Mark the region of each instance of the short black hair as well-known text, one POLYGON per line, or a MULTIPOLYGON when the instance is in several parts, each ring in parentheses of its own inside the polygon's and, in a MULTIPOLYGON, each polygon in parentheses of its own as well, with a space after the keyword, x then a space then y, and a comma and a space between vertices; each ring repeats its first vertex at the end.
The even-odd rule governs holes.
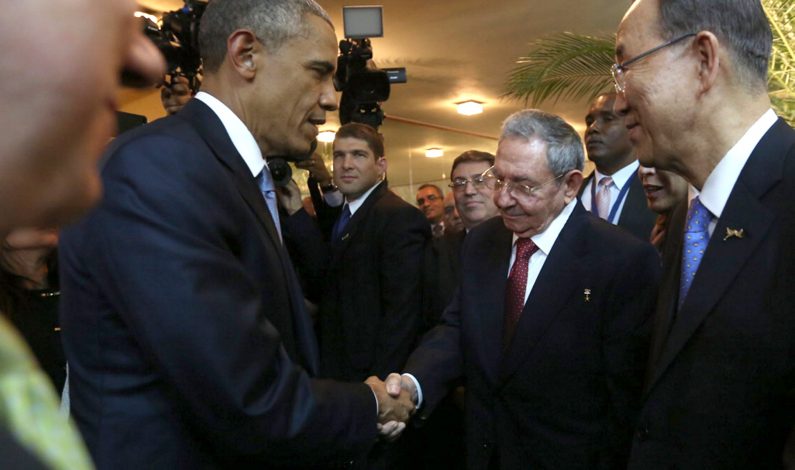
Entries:
POLYGON ((335 136, 335 140, 341 138, 353 138, 365 141, 377 160, 385 155, 383 136, 374 128, 366 124, 350 122, 340 127, 337 131, 335 136))
POLYGON ((493 166, 495 162, 495 156, 491 153, 475 150, 469 150, 464 152, 454 159, 450 173, 452 179, 452 174, 457 166, 462 163, 473 162, 484 162, 489 164, 489 166, 493 166))

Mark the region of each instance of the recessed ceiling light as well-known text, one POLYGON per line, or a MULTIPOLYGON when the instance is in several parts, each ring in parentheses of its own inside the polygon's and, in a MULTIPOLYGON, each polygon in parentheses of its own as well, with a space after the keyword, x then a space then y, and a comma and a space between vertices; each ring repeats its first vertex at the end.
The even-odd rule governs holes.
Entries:
POLYGON ((457 112, 462 115, 469 116, 479 114, 483 112, 483 104, 484 103, 472 100, 467 100, 467 101, 456 103, 457 107, 457 112))
POLYGON ((319 132, 317 136, 317 140, 320 142, 326 143, 330 143, 334 142, 335 138, 336 132, 331 130, 325 130, 320 132, 319 132))
POLYGON ((428 158, 438 158, 443 156, 444 154, 443 150, 440 148, 427 148, 425 151, 425 156, 428 158))

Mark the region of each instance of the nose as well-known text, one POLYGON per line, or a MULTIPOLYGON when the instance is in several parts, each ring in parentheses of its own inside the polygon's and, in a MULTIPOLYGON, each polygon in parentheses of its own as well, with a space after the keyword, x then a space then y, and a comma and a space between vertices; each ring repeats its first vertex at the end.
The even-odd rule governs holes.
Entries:
POLYGON ((319 98, 320 107, 324 110, 329 112, 338 110, 336 91, 333 85, 333 82, 330 77, 328 80, 324 81, 319 98))
POLYGON ((477 193, 477 189, 476 189, 474 184, 472 181, 468 180, 465 185, 464 188, 464 193, 467 195, 474 195, 477 193))
POLYGON ((123 70, 126 75, 135 77, 135 83, 142 85, 149 85, 160 82, 165 72, 166 67, 164 58, 152 41, 146 38, 142 32, 137 28, 138 21, 130 21, 131 36, 123 60, 123 70))
POLYGON ((493 199, 495 204, 498 208, 503 209, 510 207, 515 203, 515 201, 507 189, 507 187, 503 187, 500 189, 495 189, 493 195, 493 199))

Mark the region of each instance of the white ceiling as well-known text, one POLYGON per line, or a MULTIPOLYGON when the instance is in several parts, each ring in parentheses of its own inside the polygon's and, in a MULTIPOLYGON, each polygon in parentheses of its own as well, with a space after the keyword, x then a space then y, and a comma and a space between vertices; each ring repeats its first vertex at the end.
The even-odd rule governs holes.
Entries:
MULTIPOLYGON (((477 0, 382 0, 384 19, 384 37, 372 39, 375 63, 381 67, 407 67, 408 83, 393 85, 390 98, 383 106, 387 119, 381 129, 385 137, 391 186, 404 186, 408 195, 419 183, 447 178, 452 160, 464 150, 474 148, 494 152, 496 140, 390 120, 389 116, 423 122, 496 138, 502 120, 511 113, 524 107, 523 103, 501 99, 503 85, 517 58, 526 53, 528 42, 545 35, 565 31, 593 35, 614 32, 630 1, 608 0, 495 0, 488 3, 477 0), (456 114, 454 103, 465 99, 476 99, 486 104, 482 115, 467 117, 456 114), (442 147, 446 153, 442 158, 428 159, 423 156, 426 147, 442 147)), ((151 119, 163 115, 157 91, 124 90, 121 97, 122 110, 146 115, 151 119)), ((561 102, 557 104, 543 103, 542 109, 560 114, 582 132, 586 102, 561 102)), ((342 5, 364 5, 377 3, 370 1, 318 0, 331 16, 341 39, 342 29, 342 5)), ((158 11, 175 10, 183 5, 182 0, 137 0, 141 6, 158 11)), ((337 115, 329 115, 326 127, 335 128, 338 124, 337 115)))

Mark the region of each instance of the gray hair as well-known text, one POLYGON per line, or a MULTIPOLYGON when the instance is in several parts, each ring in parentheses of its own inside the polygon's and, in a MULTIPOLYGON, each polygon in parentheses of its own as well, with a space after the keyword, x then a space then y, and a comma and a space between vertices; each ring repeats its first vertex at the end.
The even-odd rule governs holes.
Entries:
POLYGON ((716 35, 721 42, 727 46, 736 68, 741 83, 750 89, 766 89, 768 64, 772 46, 772 34, 767 17, 759 0, 659 0, 659 28, 662 39, 669 40, 684 34, 709 31, 716 35))
POLYGON ((512 114, 503 122, 500 140, 510 137, 520 137, 528 140, 539 139, 546 143, 548 166, 553 175, 561 175, 576 169, 582 171, 584 166, 584 153, 582 141, 574 128, 558 116, 535 109, 527 109, 512 114))
POLYGON ((250 29, 270 52, 277 50, 288 40, 304 33, 304 17, 310 14, 320 17, 333 27, 331 20, 326 11, 313 0, 210 0, 201 20, 199 31, 199 43, 204 69, 211 72, 217 71, 223 62, 227 51, 227 38, 237 29, 250 29))

